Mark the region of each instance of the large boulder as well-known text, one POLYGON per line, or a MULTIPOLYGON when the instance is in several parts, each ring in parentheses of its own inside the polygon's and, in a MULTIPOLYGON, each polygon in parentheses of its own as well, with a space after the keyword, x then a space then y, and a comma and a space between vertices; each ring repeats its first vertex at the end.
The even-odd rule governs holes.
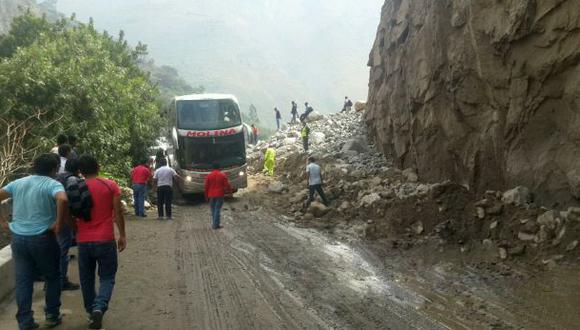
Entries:
POLYGON ((502 201, 507 204, 511 204, 521 206, 525 205, 531 202, 532 198, 530 192, 528 188, 520 186, 516 187, 503 193, 502 201))
MULTIPOLYGON (((567 174, 577 166, 580 153, 580 37, 580 7, 577 1, 545 1, 449 0, 445 1, 399 0, 385 2, 374 46, 368 62, 370 67, 369 95, 365 119, 371 136, 381 151, 394 157, 398 168, 417 168, 424 181, 437 182, 449 179, 462 184, 468 184, 474 191, 501 190, 519 184, 533 188, 541 204, 572 201, 567 174)), ((579 180, 573 179, 572 184, 577 188, 579 180)))
POLYGON ((570 187, 570 192, 576 199, 580 199, 580 170, 576 168, 577 169, 571 170, 573 171, 568 172, 567 176, 568 180, 568 183, 570 187))
POLYGON ((357 112, 361 112, 365 110, 366 108, 366 102, 364 101, 357 101, 356 103, 355 101, 354 107, 357 112))
POLYGON ((320 218, 327 214, 330 210, 330 209, 323 204, 318 202, 312 202, 309 207, 308 209, 308 213, 312 214, 315 218, 320 218))
POLYGON ((369 149, 366 141, 364 137, 356 137, 347 141, 343 146, 341 151, 344 153, 354 152, 357 154, 362 153, 369 152, 369 149))
POLYGON ((312 111, 314 112, 310 113, 306 119, 306 122, 309 123, 318 121, 323 119, 324 117, 323 115, 316 111, 312 111))

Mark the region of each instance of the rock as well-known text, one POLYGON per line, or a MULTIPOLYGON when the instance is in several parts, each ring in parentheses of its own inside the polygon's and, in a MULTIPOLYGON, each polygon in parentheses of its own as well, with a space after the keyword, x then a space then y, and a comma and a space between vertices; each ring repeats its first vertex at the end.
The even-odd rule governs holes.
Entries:
POLYGON ((540 227, 535 220, 527 220, 523 225, 520 230, 524 233, 529 234, 536 234, 538 231, 540 227))
POLYGON ((303 217, 303 220, 309 221, 314 219, 314 215, 310 213, 306 213, 303 217))
POLYGON ((418 182, 418 176, 415 169, 411 168, 407 168, 409 169, 404 170, 402 174, 406 179, 409 182, 415 183, 418 182))
POLYGON ((350 203, 347 201, 345 201, 339 206, 338 211, 342 212, 349 209, 350 207, 350 203))
POLYGON ((416 221, 412 226, 413 230, 417 235, 421 235, 424 231, 424 226, 422 222, 420 221, 416 221))
POLYGON ((574 207, 572 207, 568 209, 567 219, 570 221, 579 222, 580 222, 580 208, 574 207))
POLYGON ((382 181, 380 177, 373 177, 375 178, 371 179, 371 185, 376 187, 377 186, 382 186, 382 181))
POLYGON ((535 235, 522 232, 519 232, 518 235, 518 239, 522 241, 535 241, 537 238, 537 236, 535 235))
POLYGON ((498 221, 493 221, 490 225, 490 230, 492 230, 492 231, 496 229, 498 226, 498 221))
POLYGON ((378 193, 372 193, 370 194, 365 196, 361 198, 360 203, 361 206, 366 207, 372 206, 374 204, 380 200, 382 199, 378 193))
POLYGON ((344 153, 350 152, 354 152, 357 154, 368 152, 370 152, 365 139, 363 138, 365 137, 355 137, 355 138, 348 140, 343 146, 341 150, 344 153))
POLYGON ((144 204, 144 208, 147 209, 151 209, 152 207, 151 203, 149 201, 145 201, 144 204))
POLYGON ((508 250, 508 254, 511 256, 520 256, 524 254, 525 254, 526 246, 527 245, 518 245, 518 246, 511 248, 508 250))
POLYGON ((503 212, 503 204, 497 204, 487 209, 486 208, 486 213, 493 216, 501 215, 503 212))
POLYGON ((572 242, 566 247, 566 251, 569 252, 573 251, 578 245, 579 241, 577 240, 576 240, 572 242))
POLYGON ((490 206, 490 201, 486 198, 483 199, 475 203, 474 206, 479 207, 481 207, 486 208, 490 206))
POLYGON ((12 209, 11 204, 11 200, 9 199, 10 200, 5 200, 1 202, 0 203, 0 222, 5 221, 3 222, 8 222, 11 218, 12 209))
POLYGON ((567 175, 568 183, 570 188, 570 192, 576 199, 580 199, 580 169, 576 168, 567 173, 567 175))
POLYGON ((310 141, 317 144, 322 144, 324 141, 325 143, 326 136, 324 133, 320 132, 312 132, 310 136, 310 141))
POLYGON ((360 112, 364 111, 366 108, 366 102, 364 101, 356 101, 354 105, 355 111, 360 112))
POLYGON ((312 202, 308 209, 308 213, 312 214, 315 218, 320 218, 327 214, 330 210, 330 209, 323 204, 318 202, 312 202))
POLYGON ((306 120, 307 123, 310 123, 322 120, 324 117, 323 115, 316 111, 314 111, 310 113, 306 120))
POLYGON ((486 213, 484 208, 481 207, 477 207, 476 210, 476 216, 480 219, 484 219, 486 217, 486 213))
POLYGON ((528 204, 532 201, 530 192, 528 188, 521 186, 519 186, 511 190, 504 192, 502 199, 503 202, 507 204, 512 204, 518 206, 522 206, 528 204))
POLYGON ((499 256, 501 260, 506 260, 508 255, 507 250, 504 248, 499 248, 498 251, 499 256))
POLYGON ((284 192, 287 188, 282 182, 278 181, 275 181, 269 184, 268 189, 270 192, 280 194, 284 192))
POLYGON ((470 1, 460 0, 438 1, 399 0, 385 2, 374 45, 369 57, 370 72, 368 101, 365 116, 370 135, 380 150, 391 153, 401 167, 416 167, 424 180, 436 182, 451 177, 458 182, 470 182, 474 191, 496 189, 507 182, 519 182, 537 191, 539 199, 548 203, 570 197, 568 189, 562 189, 562 182, 568 181, 566 174, 578 167, 580 132, 578 128, 578 103, 580 92, 577 70, 580 47, 574 47, 562 52, 561 39, 568 45, 580 45, 580 34, 573 32, 578 26, 579 9, 577 1, 470 1))
POLYGON ((552 246, 555 246, 553 247, 560 245, 566 233, 566 226, 562 226, 556 237, 552 242, 552 246))
POLYGON ((490 239, 484 239, 482 242, 482 244, 486 250, 489 250, 493 248, 494 244, 492 240, 490 239))
POLYGON ((555 230, 559 225, 561 221, 560 220, 560 216, 559 212, 551 210, 542 214, 537 218, 537 222, 540 226, 544 226, 548 229, 551 230, 555 230))

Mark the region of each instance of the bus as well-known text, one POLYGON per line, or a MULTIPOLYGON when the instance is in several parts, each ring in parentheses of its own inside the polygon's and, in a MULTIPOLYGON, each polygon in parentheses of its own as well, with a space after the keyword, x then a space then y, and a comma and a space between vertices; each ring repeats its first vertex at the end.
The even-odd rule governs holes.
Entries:
POLYGON ((246 135, 239 108, 238 102, 235 96, 224 94, 196 94, 174 97, 169 114, 172 125, 171 135, 172 148, 171 148, 173 164, 175 169, 181 177, 178 181, 178 187, 181 193, 189 195, 203 193, 205 178, 212 170, 213 164, 217 163, 223 173, 227 175, 234 192, 247 186, 246 135))

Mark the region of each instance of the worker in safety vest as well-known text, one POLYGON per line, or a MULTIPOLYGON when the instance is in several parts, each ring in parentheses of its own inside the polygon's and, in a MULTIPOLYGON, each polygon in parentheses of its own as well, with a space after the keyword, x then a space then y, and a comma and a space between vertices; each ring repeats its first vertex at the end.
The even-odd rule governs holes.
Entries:
POLYGON ((303 121, 303 123, 302 121, 303 127, 301 131, 301 136, 303 143, 304 151, 307 152, 308 152, 309 146, 309 139, 310 129, 307 124, 307 123, 303 121))
POLYGON ((273 148, 269 148, 266 150, 265 157, 264 168, 264 172, 271 176, 275 175, 274 174, 276 159, 276 150, 273 148))

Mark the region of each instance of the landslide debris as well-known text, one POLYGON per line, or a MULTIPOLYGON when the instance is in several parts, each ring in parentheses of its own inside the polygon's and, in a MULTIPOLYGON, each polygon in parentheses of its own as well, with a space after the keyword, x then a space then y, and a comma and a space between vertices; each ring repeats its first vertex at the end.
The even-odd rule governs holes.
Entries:
POLYGON ((534 195, 527 187, 519 186, 505 192, 490 190, 480 194, 454 182, 424 183, 414 168, 399 170, 367 141, 362 114, 353 112, 321 116, 309 124, 311 129, 311 153, 304 152, 299 135, 300 125, 288 125, 268 140, 250 147, 248 154, 249 171, 253 174, 255 201, 276 210, 298 225, 323 229, 347 239, 354 237, 381 242, 392 248, 405 249, 430 244, 440 249, 456 249, 464 253, 474 252, 496 260, 520 259, 551 268, 556 262, 576 262, 580 256, 580 250, 577 246, 580 238, 580 208, 571 208, 563 212, 540 207, 534 200, 534 195), (306 208, 307 184, 304 172, 308 155, 314 155, 324 171, 324 189, 332 204, 328 208, 317 202, 306 208), (262 173, 265 151, 273 147, 277 153, 275 177, 270 177, 262 173))

